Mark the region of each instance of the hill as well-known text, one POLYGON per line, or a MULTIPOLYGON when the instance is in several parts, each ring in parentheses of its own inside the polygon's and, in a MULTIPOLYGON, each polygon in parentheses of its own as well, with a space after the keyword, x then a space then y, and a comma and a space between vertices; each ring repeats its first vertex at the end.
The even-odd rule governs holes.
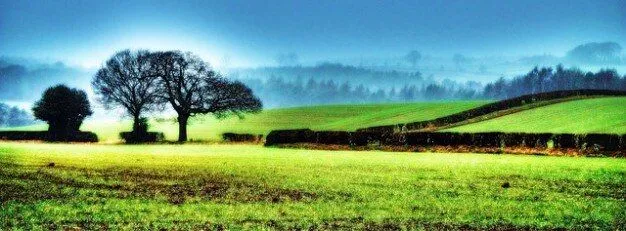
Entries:
POLYGON ((575 133, 609 133, 626 134, 626 97, 605 97, 601 98, 584 99, 558 103, 522 111, 508 115, 487 120, 456 127, 445 129, 443 131, 466 132, 488 132, 492 131, 507 132, 528 132, 575 133))
MULTIPOLYGON (((235 118, 231 118, 219 121, 211 116, 199 116, 191 120, 188 130, 190 140, 202 140, 217 141, 221 139, 221 134, 227 132, 261 134, 268 134, 271 130, 309 128, 317 130, 339 130, 352 131, 362 127, 382 125, 386 124, 405 123, 412 121, 428 120, 463 111, 489 103, 489 101, 457 101, 453 102, 427 102, 396 104, 333 105, 276 109, 266 110, 258 114, 248 115, 242 120, 235 118)), ((86 121, 80 130, 96 132, 101 142, 117 142, 119 132, 129 130, 131 126, 130 121, 114 122, 86 121)), ((178 125, 173 121, 160 121, 151 121, 151 130, 164 132, 167 140, 175 140, 178 135, 178 125)), ((42 125, 25 127, 11 128, 13 130, 44 130, 48 126, 42 125)))

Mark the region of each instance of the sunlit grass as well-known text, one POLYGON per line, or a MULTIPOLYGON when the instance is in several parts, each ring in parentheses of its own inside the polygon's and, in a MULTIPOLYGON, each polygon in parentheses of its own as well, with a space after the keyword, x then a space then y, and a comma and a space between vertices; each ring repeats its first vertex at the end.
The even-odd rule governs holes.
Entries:
POLYGON ((555 104, 523 111, 493 119, 452 128, 445 131, 470 132, 489 132, 493 131, 510 132, 541 132, 564 133, 609 133, 626 134, 626 97, 608 97, 601 98, 577 100, 555 104))
MULTIPOLYGON (((469 109, 488 103, 490 101, 456 101, 454 102, 426 102, 398 104, 336 105, 303 107, 266 110, 258 114, 251 114, 242 119, 236 117, 223 120, 218 120, 211 116, 197 116, 191 120, 188 130, 190 140, 220 141, 223 133, 227 132, 261 134, 267 135, 271 130, 282 129, 289 129, 308 128, 320 130, 355 130, 363 127, 411 122, 432 119, 469 109)), ((96 132, 101 142, 110 143, 119 141, 119 132, 131 130, 131 121, 115 122, 87 121, 80 130, 96 132)), ((151 124, 151 130, 163 132, 168 140, 176 140, 178 136, 178 124, 173 120, 157 122, 153 120, 151 124)), ((20 130, 46 130, 46 124, 12 129, 20 130)))
POLYGON ((626 216, 625 202, 626 160, 609 158, 584 158, 470 154, 395 153, 378 152, 326 151, 279 149, 248 145, 97 145, 14 143, 0 143, 0 196, 1 200, 0 227, 19 226, 28 229, 38 226, 50 227, 133 228, 171 228, 192 229, 221 227, 238 228, 369 228, 373 229, 411 227, 436 228, 534 228, 623 229, 626 216), (510 188, 501 187, 506 182, 510 183, 510 188), (53 161, 55 167, 47 167, 53 161))

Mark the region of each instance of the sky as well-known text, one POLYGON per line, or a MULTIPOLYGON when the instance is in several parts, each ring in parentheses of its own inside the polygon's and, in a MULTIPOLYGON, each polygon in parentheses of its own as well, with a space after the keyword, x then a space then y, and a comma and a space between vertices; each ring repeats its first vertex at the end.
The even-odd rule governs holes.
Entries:
POLYGON ((362 0, 324 0, 308 1, 286 0, 161 1, 157 0, 135 1, 105 0, 101 1, 33 0, 24 1, 0 0, 0 56, 26 57, 87 67, 97 67, 118 50, 141 48, 155 50, 175 49, 194 52, 216 66, 245 67, 272 65, 277 54, 294 52, 305 62, 364 57, 399 56, 413 49, 435 56, 451 56, 456 53, 474 56, 507 56, 544 54, 563 55, 574 46, 589 42, 615 41, 626 47, 626 0, 522 0, 518 1, 496 0, 430 0, 426 1, 362 0))

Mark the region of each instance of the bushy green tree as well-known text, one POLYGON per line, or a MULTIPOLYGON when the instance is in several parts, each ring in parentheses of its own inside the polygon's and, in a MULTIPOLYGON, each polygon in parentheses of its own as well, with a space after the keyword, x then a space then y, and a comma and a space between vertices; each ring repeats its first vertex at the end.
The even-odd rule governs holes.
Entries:
POLYGON ((49 88, 44 92, 41 99, 35 103, 33 108, 34 116, 38 119, 46 122, 50 125, 48 130, 55 138, 62 139, 73 133, 78 131, 84 119, 93 114, 86 94, 84 91, 77 89, 68 87, 64 85, 58 85, 49 88))

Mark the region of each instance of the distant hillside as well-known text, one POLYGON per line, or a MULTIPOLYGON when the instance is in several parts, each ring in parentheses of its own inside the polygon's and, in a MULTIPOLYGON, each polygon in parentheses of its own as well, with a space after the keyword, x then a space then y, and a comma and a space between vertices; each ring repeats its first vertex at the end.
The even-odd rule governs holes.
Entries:
POLYGON ((560 103, 532 109, 492 119, 444 130, 444 131, 467 132, 489 132, 493 131, 508 132, 540 132, 563 133, 609 133, 626 134, 626 97, 608 97, 602 98, 584 99, 560 103))
MULTIPOLYGON (((398 104, 336 105, 274 109, 266 110, 258 114, 246 116, 243 120, 232 118, 219 121, 210 116, 200 116, 192 119, 188 128, 189 138, 195 140, 208 140, 217 141, 221 139, 221 134, 226 132, 264 134, 277 129, 286 129, 309 128, 320 130, 354 130, 361 127, 381 125, 391 123, 400 123, 421 120, 427 120, 455 113, 479 106, 490 101, 458 101, 456 102, 430 102, 398 104)), ((101 142, 115 142, 119 140, 118 134, 122 131, 130 130, 131 126, 130 121, 116 122, 86 121, 80 130, 96 132, 101 142)), ((151 121, 151 130, 164 132, 168 140, 176 140, 178 125, 173 121, 151 121)), ((41 130, 46 129, 46 125, 38 125, 29 127, 13 128, 13 130, 41 130)))

